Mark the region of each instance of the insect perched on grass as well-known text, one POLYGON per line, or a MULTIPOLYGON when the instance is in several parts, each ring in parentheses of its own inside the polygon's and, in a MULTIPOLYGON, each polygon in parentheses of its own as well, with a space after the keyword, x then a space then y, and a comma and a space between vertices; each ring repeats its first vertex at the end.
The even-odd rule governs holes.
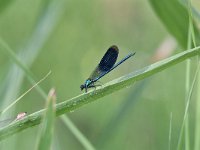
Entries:
POLYGON ((122 60, 115 64, 116 61, 118 56, 119 51, 117 46, 114 45, 110 47, 104 55, 97 67, 95 69, 90 76, 85 82, 85 83, 80 86, 81 90, 85 89, 85 92, 87 92, 87 89, 90 88, 97 88, 95 87, 100 85, 95 85, 95 81, 96 82, 101 78, 107 74, 118 66, 125 61, 135 54, 136 53, 132 53, 123 58, 122 60))

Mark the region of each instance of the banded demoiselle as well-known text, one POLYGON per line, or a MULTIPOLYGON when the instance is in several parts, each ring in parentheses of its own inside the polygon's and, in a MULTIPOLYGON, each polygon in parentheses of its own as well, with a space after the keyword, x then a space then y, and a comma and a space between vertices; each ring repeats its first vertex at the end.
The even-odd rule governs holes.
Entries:
POLYGON ((87 91, 87 89, 90 88, 97 88, 95 87, 99 85, 95 85, 95 81, 96 82, 101 78, 107 74, 132 56, 136 54, 134 53, 132 53, 123 58, 122 60, 117 63, 116 62, 118 56, 119 50, 117 46, 114 45, 110 47, 104 55, 97 67, 95 69, 90 76, 85 82, 85 83, 80 86, 80 89, 83 90, 84 88, 86 93, 87 91))

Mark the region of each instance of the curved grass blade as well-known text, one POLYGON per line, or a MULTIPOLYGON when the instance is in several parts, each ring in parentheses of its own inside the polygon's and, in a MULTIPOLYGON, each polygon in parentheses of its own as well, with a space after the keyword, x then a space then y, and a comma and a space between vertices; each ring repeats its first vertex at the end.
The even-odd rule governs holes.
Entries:
MULTIPOLYGON (((112 81, 108 83, 103 87, 97 89, 97 90, 83 94, 77 96, 73 98, 60 103, 56 104, 56 115, 58 116, 63 114, 67 112, 73 111, 84 105, 92 102, 98 99, 117 91, 121 89, 131 85, 135 82, 141 80, 159 72, 174 65, 183 61, 187 59, 200 54, 200 46, 197 47, 192 49, 190 49, 185 51, 168 58, 148 66, 144 68, 121 77, 112 81)), ((0 140, 5 139, 5 138, 23 130, 30 127, 37 125, 41 122, 41 118, 43 113, 45 110, 43 109, 28 116, 21 120, 11 124, 1 129, 0 130, 0 140)))
MULTIPOLYGON (((167 29, 176 39, 181 46, 186 49, 187 47, 188 28, 189 24, 189 18, 187 9, 177 0, 161 0, 163 1, 157 0, 149 0, 150 3, 155 12, 163 23, 167 29)), ((194 31, 197 45, 199 45, 200 43, 200 34, 197 28, 194 23, 194 31)))

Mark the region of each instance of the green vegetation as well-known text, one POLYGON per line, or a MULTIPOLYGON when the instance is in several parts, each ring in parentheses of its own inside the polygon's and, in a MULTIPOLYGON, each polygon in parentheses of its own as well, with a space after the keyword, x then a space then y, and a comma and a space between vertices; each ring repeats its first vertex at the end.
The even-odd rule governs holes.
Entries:
POLYGON ((60 0, 12 1, 7 2, 0 2, 0 67, 0 86, 1 120, 15 116, 21 112, 29 112, 25 118, 0 126, 0 149, 12 150, 17 149, 47 149, 51 147, 56 150, 71 149, 75 150, 88 149, 92 150, 97 149, 135 149, 140 150, 171 149, 200 150, 200 114, 199 75, 200 33, 198 25, 200 18, 200 4, 198 0, 190 1, 167 0, 161 1, 157 0, 141 1, 137 0, 131 1, 91 1, 87 0, 83 1, 60 0), (106 50, 113 44, 118 45, 120 50, 119 59, 131 52, 136 52, 135 56, 101 79, 103 86, 82 94, 79 87, 85 80, 96 66, 106 50), (51 94, 47 95, 52 88, 56 89, 51 94), (52 107, 56 100, 56 110, 52 107), (51 74, 46 75, 51 70, 51 74), (38 82, 42 81, 37 87, 38 82))

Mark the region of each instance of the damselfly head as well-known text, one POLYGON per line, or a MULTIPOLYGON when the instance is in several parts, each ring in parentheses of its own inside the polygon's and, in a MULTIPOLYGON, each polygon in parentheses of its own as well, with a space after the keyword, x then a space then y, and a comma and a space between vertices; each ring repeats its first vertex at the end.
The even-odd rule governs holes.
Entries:
POLYGON ((85 83, 80 86, 81 91, 84 89, 86 89, 86 93, 87 92, 87 88, 90 87, 91 83, 92 85, 92 81, 89 77, 85 82, 85 83))
POLYGON ((80 87, 81 91, 85 88, 85 84, 82 84, 80 87))

